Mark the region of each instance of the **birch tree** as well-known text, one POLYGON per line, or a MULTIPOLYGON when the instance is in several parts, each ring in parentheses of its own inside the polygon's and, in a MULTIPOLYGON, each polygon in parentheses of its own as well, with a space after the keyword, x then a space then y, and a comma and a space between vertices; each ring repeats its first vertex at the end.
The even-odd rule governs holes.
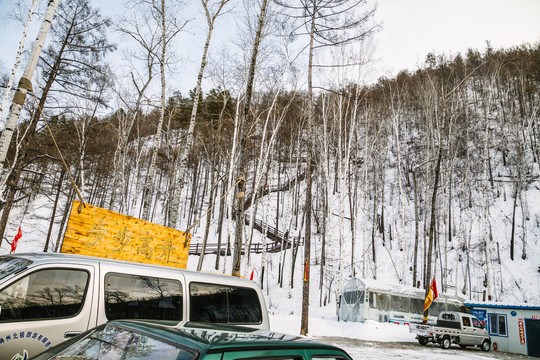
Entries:
POLYGON ((19 157, 15 162, 13 167, 14 171, 8 176, 10 185, 7 190, 6 203, 0 224, 0 235, 3 235, 9 214, 23 167, 28 166, 27 150, 29 145, 35 137, 37 126, 42 114, 45 110, 47 102, 54 98, 55 104, 63 109, 69 109, 74 106, 67 100, 66 94, 99 102, 99 91, 92 91, 90 84, 94 76, 104 75, 105 68, 102 62, 104 56, 115 48, 106 38, 106 32, 110 24, 110 20, 102 16, 100 12, 90 7, 87 0, 65 0, 58 9, 57 18, 51 29, 51 40, 49 45, 44 51, 41 64, 45 81, 37 102, 38 109, 34 112, 26 127, 24 139, 17 145, 20 150, 19 157))
POLYGON ((143 107, 148 100, 148 90, 155 75, 155 68, 158 62, 157 51, 161 39, 158 29, 154 27, 147 21, 138 21, 136 14, 132 15, 121 20, 116 29, 121 35, 133 41, 136 46, 132 49, 127 50, 124 60, 128 63, 129 72, 124 78, 130 79, 128 84, 117 82, 115 91, 121 106, 125 107, 126 111, 119 111, 117 117, 118 142, 114 154, 114 165, 111 197, 109 203, 109 209, 113 210, 116 202, 118 201, 117 207, 121 212, 127 200, 123 197, 127 192, 126 174, 128 141, 134 125, 141 114, 143 107))
POLYGON ((216 20, 220 15, 227 4, 230 0, 200 0, 205 14, 207 29, 206 39, 204 47, 198 74, 197 81, 194 93, 194 100, 188 128, 185 137, 177 166, 178 170, 177 182, 172 190, 172 197, 169 208, 168 226, 175 229, 177 225, 180 196, 184 186, 184 179, 187 168, 187 160, 189 152, 193 144, 193 135, 196 122, 196 118, 201 92, 202 82, 207 62, 208 53, 213 32, 216 20))
POLYGON ((32 85, 31 80, 37 64, 41 51, 43 47, 53 19, 54 15, 59 4, 60 0, 51 0, 48 4, 43 21, 33 46, 31 54, 22 77, 19 82, 18 87, 12 101, 8 116, 5 123, 4 129, 0 137, 0 193, 3 193, 7 178, 9 174, 6 170, 6 160, 7 154, 13 135, 14 129, 17 124, 21 110, 26 98, 27 92, 32 89, 32 85))
POLYGON ((304 274, 301 325, 300 333, 305 336, 308 332, 309 302, 309 296, 311 253, 312 181, 312 150, 314 114, 313 69, 319 65, 314 63, 314 50, 344 45, 368 37, 377 27, 369 23, 375 10, 363 11, 366 4, 365 0, 300 0, 292 3, 276 1, 291 11, 291 16, 297 19, 298 25, 295 35, 301 35, 307 37, 307 60, 308 64, 307 73, 308 100, 307 117, 306 170, 305 228, 304 245, 304 274))
POLYGON ((149 11, 150 15, 146 20, 154 23, 159 30, 160 38, 159 44, 156 48, 155 55, 159 64, 160 79, 161 85, 160 108, 159 120, 157 125, 149 168, 143 191, 142 202, 142 213, 141 218, 150 222, 150 212, 152 201, 154 194, 154 186, 157 156, 158 152, 161 147, 161 135, 165 116, 166 100, 166 78, 165 74, 167 65, 169 64, 170 56, 168 49, 174 39, 186 25, 187 21, 179 24, 175 15, 178 11, 178 2, 172 2, 166 7, 166 0, 156 1, 145 1, 140 1, 141 11, 149 11))
POLYGON ((237 277, 241 277, 241 255, 243 243, 243 234, 245 218, 244 211, 244 198, 246 190, 245 173, 245 150, 248 136, 247 129, 250 124, 251 98, 252 98, 258 54, 266 21, 268 0, 262 0, 260 7, 254 41, 252 47, 246 84, 246 89, 243 101, 244 103, 242 114, 241 124, 239 124, 239 143, 236 174, 238 181, 236 192, 238 200, 235 211, 235 217, 236 227, 233 258, 232 275, 237 277))
POLYGON ((37 2, 37 0, 32 0, 32 3, 28 13, 27 21, 26 21, 22 36, 20 41, 15 60, 13 68, 7 83, 5 92, 0 105, 0 121, 3 117, 3 112, 7 103, 9 95, 10 95, 13 83, 18 67, 20 63, 20 59, 22 54, 29 27, 37 2))

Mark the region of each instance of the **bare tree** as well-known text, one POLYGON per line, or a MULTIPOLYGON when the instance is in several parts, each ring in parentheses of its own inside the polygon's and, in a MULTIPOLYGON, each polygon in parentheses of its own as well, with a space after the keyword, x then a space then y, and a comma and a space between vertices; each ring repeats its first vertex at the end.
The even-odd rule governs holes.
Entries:
POLYGON ((32 0, 31 6, 29 10, 27 19, 19 45, 17 52, 16 59, 10 76, 7 84, 5 92, 0 105, 0 121, 3 117, 3 112, 10 94, 15 76, 17 70, 19 65, 26 38, 31 20, 38 0, 32 0))
POLYGON ((55 102, 62 111, 71 107, 66 100, 66 95, 73 95, 82 98, 86 98, 98 103, 104 100, 99 98, 102 92, 89 86, 95 76, 104 75, 105 68, 102 62, 104 55, 116 48, 106 39, 106 31, 110 24, 110 20, 103 17, 99 11, 91 8, 87 0, 69 0, 62 3, 57 13, 57 21, 52 25, 51 32, 52 37, 49 45, 43 54, 41 63, 46 80, 37 103, 38 107, 27 125, 24 138, 17 146, 20 150, 19 158, 15 160, 12 173, 8 177, 10 186, 7 190, 6 203, 0 222, 0 235, 4 232, 23 168, 29 165, 28 147, 36 136, 38 123, 49 99, 54 97, 55 102))
POLYGON ((35 42, 28 62, 22 77, 19 82, 18 87, 13 99, 3 132, 0 136, 0 191, 2 194, 9 174, 6 172, 5 165, 7 155, 14 129, 16 125, 23 105, 25 101, 28 90, 32 90, 31 79, 37 64, 41 51, 46 39, 53 18, 60 0, 54 0, 49 2, 43 21, 35 42))
POLYGON ((216 20, 222 12, 223 9, 230 0, 200 0, 205 14, 208 29, 200 66, 194 93, 194 100, 188 129, 183 142, 182 150, 177 164, 178 172, 177 181, 172 190, 172 197, 169 208, 168 226, 174 228, 177 226, 178 212, 180 197, 184 184, 184 179, 187 168, 187 160, 189 152, 193 144, 193 135, 195 127, 197 113, 201 92, 201 87, 205 69, 207 62, 208 52, 216 20))
POLYGON ((301 325, 301 334, 306 335, 308 331, 310 273, 311 256, 312 178, 312 147, 314 114, 313 69, 318 66, 314 62, 314 50, 343 45, 366 38, 376 29, 376 25, 371 26, 369 22, 375 10, 360 13, 366 3, 364 0, 299 0, 293 4, 276 1, 291 11, 291 16, 297 19, 299 24, 294 34, 303 35, 308 38, 307 52, 308 62, 308 98, 307 121, 306 168, 306 192, 305 213, 306 217, 304 243, 304 274, 301 325))
POLYGON ((154 186, 156 167, 157 155, 161 145, 161 135, 165 116, 166 98, 166 82, 165 71, 168 64, 170 55, 167 50, 176 36, 181 32, 188 22, 179 23, 174 15, 177 11, 176 7, 179 2, 173 2, 166 6, 166 0, 159 1, 161 2, 144 0, 139 3, 142 11, 148 11, 150 16, 146 19, 149 23, 153 22, 159 30, 160 38, 155 54, 159 64, 161 87, 161 91, 160 114, 159 119, 154 137, 154 144, 148 172, 143 191, 142 215, 140 216, 145 220, 150 220, 150 212, 152 201, 154 194, 154 186))
POLYGON ((237 166, 237 175, 238 183, 236 192, 238 201, 235 209, 236 225, 233 259, 232 275, 239 277, 241 276, 240 270, 241 266, 241 255, 243 243, 244 215, 244 199, 246 190, 245 171, 245 151, 247 139, 247 128, 250 124, 251 101, 253 90, 257 60, 260 45, 266 20, 268 0, 262 0, 258 17, 258 22, 250 58, 244 101, 242 122, 239 127, 240 131, 239 138, 240 139, 238 151, 237 166))

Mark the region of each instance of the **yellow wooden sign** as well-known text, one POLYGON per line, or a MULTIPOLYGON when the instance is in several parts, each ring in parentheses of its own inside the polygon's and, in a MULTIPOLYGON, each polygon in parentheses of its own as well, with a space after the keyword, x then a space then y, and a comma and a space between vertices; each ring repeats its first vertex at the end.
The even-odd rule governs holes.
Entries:
POLYGON ((80 201, 73 201, 71 212, 61 249, 61 253, 69 253, 94 256, 106 258, 186 268, 191 235, 180 231, 114 212, 87 204, 82 209, 81 213, 78 212, 80 201))

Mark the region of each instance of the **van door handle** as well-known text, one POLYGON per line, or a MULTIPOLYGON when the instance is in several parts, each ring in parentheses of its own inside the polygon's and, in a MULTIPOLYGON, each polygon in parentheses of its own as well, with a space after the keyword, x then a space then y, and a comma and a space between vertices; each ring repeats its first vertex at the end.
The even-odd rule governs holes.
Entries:
POLYGON ((76 336, 82 333, 80 332, 82 331, 69 331, 64 334, 64 338, 71 338, 76 336))

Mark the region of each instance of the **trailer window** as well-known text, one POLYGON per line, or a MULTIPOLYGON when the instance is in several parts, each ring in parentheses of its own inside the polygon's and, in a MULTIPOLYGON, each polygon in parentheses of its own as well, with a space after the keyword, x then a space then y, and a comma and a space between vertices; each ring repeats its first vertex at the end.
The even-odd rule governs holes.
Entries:
POLYGON ((409 298, 400 296, 391 296, 391 309, 395 311, 405 312, 409 312, 409 298))
POLYGON ((417 314, 423 314, 424 305, 424 301, 423 299, 411 298, 411 312, 417 314))
POLYGON ((89 272, 78 269, 47 269, 32 273, 6 287, 0 291, 0 302, 1 306, 0 321, 20 321, 36 319, 48 319, 72 317, 79 313, 83 305, 89 278, 89 272))
POLYGON ((182 319, 182 309, 183 305, 182 294, 182 287, 180 281, 172 279, 114 273, 108 273, 105 278, 105 312, 108 320, 125 319, 137 319, 154 320, 167 323, 175 324, 182 319))
POLYGON ((389 296, 384 294, 378 294, 377 304, 377 308, 380 310, 389 310, 389 296))
POLYGON ((360 301, 360 302, 364 302, 364 291, 358 290, 354 290, 356 291, 352 291, 344 292, 343 296, 346 303, 349 304, 354 304, 360 301))
POLYGON ((489 329, 490 335, 503 336, 507 336, 507 332, 506 315, 493 314, 489 314, 489 321, 490 327, 489 329))
POLYGON ((369 304, 370 308, 376 308, 376 293, 372 292, 369 292, 369 304))

